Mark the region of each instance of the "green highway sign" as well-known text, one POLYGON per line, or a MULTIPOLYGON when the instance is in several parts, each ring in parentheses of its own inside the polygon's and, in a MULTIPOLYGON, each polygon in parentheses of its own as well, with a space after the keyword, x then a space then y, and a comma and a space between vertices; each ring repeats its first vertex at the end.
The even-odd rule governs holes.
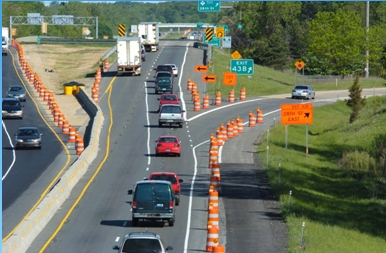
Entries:
POLYGON ((230 72, 234 72, 239 75, 250 75, 254 74, 254 63, 253 59, 239 59, 235 60, 233 59, 231 60, 230 61, 230 72))
POLYGON ((220 38, 214 37, 213 36, 211 41, 207 41, 206 39, 206 35, 204 34, 203 38, 203 42, 209 44, 211 44, 213 46, 220 47, 220 38))
POLYGON ((219 12, 220 10, 220 1, 212 1, 200 0, 202 1, 198 1, 198 11, 201 12, 219 12))

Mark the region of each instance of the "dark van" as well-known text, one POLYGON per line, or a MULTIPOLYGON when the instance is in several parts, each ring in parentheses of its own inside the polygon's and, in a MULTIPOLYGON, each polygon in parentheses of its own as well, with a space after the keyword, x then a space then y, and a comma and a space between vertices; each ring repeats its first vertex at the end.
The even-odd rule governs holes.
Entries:
POLYGON ((128 194, 133 194, 132 207, 132 222, 133 226, 138 226, 139 220, 144 220, 159 221, 168 222, 169 226, 173 226, 175 221, 175 215, 174 200, 173 189, 171 183, 167 181, 157 180, 142 180, 144 181, 137 181, 134 191, 129 189, 128 194))

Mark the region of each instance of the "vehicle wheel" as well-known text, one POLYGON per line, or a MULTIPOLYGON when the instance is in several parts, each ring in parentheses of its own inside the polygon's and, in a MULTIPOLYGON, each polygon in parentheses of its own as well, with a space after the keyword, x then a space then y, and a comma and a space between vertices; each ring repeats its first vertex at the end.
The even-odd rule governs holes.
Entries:
POLYGON ((158 125, 160 127, 162 127, 162 123, 159 122, 158 125))
POLYGON ((136 218, 132 218, 132 225, 135 227, 139 226, 138 225, 138 219, 136 218))
POLYGON ((290 98, 294 99, 296 97, 293 96, 290 98))
POLYGON ((182 128, 183 126, 183 124, 181 122, 179 125, 179 128, 182 128))
POLYGON ((172 219, 170 219, 168 223, 170 227, 173 227, 175 222, 174 218, 172 219))
POLYGON ((175 205, 178 206, 179 206, 180 200, 178 197, 175 201, 175 205))
POLYGON ((177 153, 176 156, 179 157, 181 156, 181 153, 177 153))
POLYGON ((40 151, 42 147, 40 146, 38 148, 40 151))
POLYGON ((158 91, 156 89, 155 94, 158 94, 158 91))

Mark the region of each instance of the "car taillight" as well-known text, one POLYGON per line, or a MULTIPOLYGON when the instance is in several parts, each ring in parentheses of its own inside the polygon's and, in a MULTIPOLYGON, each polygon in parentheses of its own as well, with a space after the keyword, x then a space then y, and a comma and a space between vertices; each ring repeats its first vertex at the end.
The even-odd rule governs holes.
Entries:
POLYGON ((177 143, 173 146, 178 147, 181 145, 177 143))
POLYGON ((292 89, 292 92, 296 92, 295 88, 293 91, 292 89))
POLYGON ((169 203, 169 208, 174 208, 174 203, 175 202, 171 201, 169 203))
POLYGON ((133 209, 136 209, 137 208, 137 204, 136 201, 133 201, 132 206, 133 209))
POLYGON ((161 147, 163 145, 160 143, 156 145, 158 146, 156 147, 161 147))
POLYGON ((182 112, 181 114, 181 118, 183 118, 184 117, 182 112))

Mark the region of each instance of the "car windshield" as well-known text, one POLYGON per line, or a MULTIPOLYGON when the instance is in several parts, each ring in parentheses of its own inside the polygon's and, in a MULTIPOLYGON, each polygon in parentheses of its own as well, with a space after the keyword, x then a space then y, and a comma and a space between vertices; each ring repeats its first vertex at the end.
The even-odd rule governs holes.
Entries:
POLYGON ((169 83, 172 81, 170 80, 172 79, 168 78, 162 77, 164 78, 158 78, 158 83, 169 83))
POLYGON ((9 91, 19 92, 17 91, 21 91, 24 89, 21 87, 11 87, 10 86, 9 91))
POLYGON ((175 177, 174 176, 160 175, 156 175, 152 176, 151 180, 163 180, 168 181, 174 184, 175 183, 177 183, 177 181, 175 177))
POLYGON ((171 74, 169 73, 157 73, 157 78, 162 77, 171 77, 171 74))
POLYGON ((181 111, 180 107, 176 106, 163 106, 162 109, 162 111, 160 112, 165 113, 181 113, 181 111))
POLYGON ((3 108, 12 107, 19 107, 21 106, 20 102, 14 101, 3 101, 2 106, 3 108))
POLYGON ((127 239, 124 244, 122 251, 122 253, 139 253, 162 252, 162 249, 160 243, 157 239, 152 239, 144 238, 142 239, 127 239))
POLYGON ((177 101, 176 97, 174 96, 163 96, 161 100, 168 101, 177 101))
POLYGON ((35 129, 23 129, 19 130, 17 135, 22 136, 39 136, 39 134, 37 130, 35 129))
POLYGON ((141 200, 146 201, 152 201, 153 199, 160 200, 169 200, 171 192, 168 184, 153 183, 151 184, 139 184, 137 187, 135 194, 135 198, 137 198, 137 196, 141 196, 141 200))
POLYGON ((158 68, 157 66, 157 71, 170 71, 172 67, 170 66, 159 66, 158 68))
POLYGON ((164 138, 160 138, 159 142, 162 142, 173 143, 177 142, 177 139, 176 138, 168 137, 162 137, 164 138))

